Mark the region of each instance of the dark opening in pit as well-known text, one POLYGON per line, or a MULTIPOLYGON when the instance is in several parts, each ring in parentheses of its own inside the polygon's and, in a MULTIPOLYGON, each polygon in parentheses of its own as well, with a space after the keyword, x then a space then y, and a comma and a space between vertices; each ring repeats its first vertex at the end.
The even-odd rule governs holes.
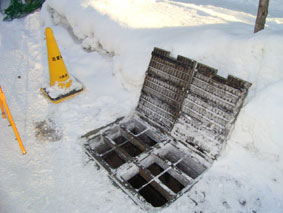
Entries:
POLYGON ((173 163, 175 163, 180 160, 180 157, 176 156, 178 155, 172 152, 168 152, 164 157, 168 160, 173 163))
POLYGON ((155 176, 159 175, 162 171, 163 171, 165 170, 158 165, 159 164, 154 163, 152 164, 146 169, 150 170, 151 173, 155 176))
POLYGON ((135 135, 139 134, 141 131, 141 130, 135 127, 131 129, 130 128, 130 132, 134 134, 135 135))
POLYGON ((120 144, 121 144, 127 140, 124 136, 121 135, 113 139, 114 142, 119 145, 120 144))
POLYGON ((154 146, 157 142, 152 139, 148 136, 144 134, 141 135, 137 137, 139 140, 139 141, 143 142, 143 143, 148 145, 149 146, 154 146))
POLYGON ((110 168, 114 168, 114 169, 119 167, 120 166, 126 162, 121 158, 119 156, 115 151, 112 151, 103 156, 103 159, 112 167, 110 168))
POLYGON ((182 171, 189 176, 194 179, 198 177, 199 175, 200 174, 188 166, 189 165, 184 162, 182 160, 181 162, 177 164, 177 167, 182 171))
POLYGON ((144 199, 148 202, 154 207, 160 207, 167 203, 167 200, 162 196, 160 192, 159 192, 150 184, 149 184, 139 191, 139 194, 144 197, 144 199))
POLYGON ((175 193, 177 193, 183 189, 185 187, 182 184, 173 177, 167 172, 165 173, 161 176, 159 178, 163 184, 164 184, 169 188, 175 193))
POLYGON ((139 173, 137 174, 127 181, 130 183, 133 188, 138 189, 147 183, 147 182, 139 173))
POLYGON ((125 150, 130 156, 131 154, 131 157, 134 157, 140 154, 141 153, 143 152, 136 146, 129 142, 125 144, 120 147, 125 150))

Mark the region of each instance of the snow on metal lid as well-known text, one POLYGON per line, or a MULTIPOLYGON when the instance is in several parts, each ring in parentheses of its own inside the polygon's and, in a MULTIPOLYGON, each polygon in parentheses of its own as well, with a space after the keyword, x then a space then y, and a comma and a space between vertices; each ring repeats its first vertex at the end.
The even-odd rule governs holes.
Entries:
POLYGON ((176 139, 181 141, 193 147, 207 155, 210 159, 214 159, 220 151, 240 110, 251 83, 230 75, 227 79, 217 75, 217 69, 216 69, 182 56, 177 56, 177 58, 170 57, 170 52, 155 47, 147 71, 138 106, 136 110, 142 117, 154 125, 159 127, 170 134, 176 139))
POLYGON ((170 52, 158 48, 154 48, 150 62, 148 67, 138 106, 136 110, 140 115, 159 127, 166 131, 171 131, 178 116, 190 82, 196 62, 190 59, 180 56, 176 58, 170 57, 170 52))
POLYGON ((173 137, 192 146, 204 154, 211 159, 215 159, 222 149, 223 146, 241 108, 251 83, 229 75, 227 79, 217 75, 217 70, 200 63, 198 63, 194 72, 191 83, 190 83, 187 95, 182 106, 181 113, 174 126, 172 133, 173 137))

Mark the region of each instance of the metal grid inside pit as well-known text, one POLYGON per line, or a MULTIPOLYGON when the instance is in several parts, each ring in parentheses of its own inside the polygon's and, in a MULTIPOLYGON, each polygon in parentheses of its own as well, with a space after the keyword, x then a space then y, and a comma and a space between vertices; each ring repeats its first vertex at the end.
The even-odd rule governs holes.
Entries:
POLYGON ((126 193, 137 203, 145 209, 149 209, 153 207, 159 207, 167 205, 176 199, 189 189, 203 171, 205 171, 210 165, 210 163, 197 154, 193 152, 185 146, 174 142, 172 138, 167 135, 160 133, 156 129, 148 128, 148 124, 145 123, 138 118, 134 118, 126 122, 114 124, 111 128, 107 128, 100 133, 88 139, 85 147, 88 154, 101 165, 108 170, 114 181, 123 188, 126 193))

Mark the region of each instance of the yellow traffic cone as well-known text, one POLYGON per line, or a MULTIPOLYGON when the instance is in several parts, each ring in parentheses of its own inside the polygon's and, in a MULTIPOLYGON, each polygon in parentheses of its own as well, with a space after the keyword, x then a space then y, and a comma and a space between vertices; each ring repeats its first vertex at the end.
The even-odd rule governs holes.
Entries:
POLYGON ((46 36, 47 48, 48 57, 49 71, 50 83, 50 87, 42 88, 40 89, 42 93, 50 99, 54 103, 58 103, 67 99, 75 95, 84 90, 84 86, 75 78, 72 79, 68 73, 62 57, 55 39, 51 28, 47 27, 45 31, 46 36))

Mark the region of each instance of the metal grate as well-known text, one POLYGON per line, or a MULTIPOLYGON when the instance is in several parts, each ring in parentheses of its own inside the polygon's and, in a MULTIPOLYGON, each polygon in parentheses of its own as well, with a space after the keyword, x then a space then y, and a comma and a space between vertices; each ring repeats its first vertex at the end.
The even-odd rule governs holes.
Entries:
POLYGON ((178 55, 177 59, 170 57, 170 52, 168 52, 158 48, 154 48, 147 72, 139 103, 137 110, 140 114, 152 123, 167 131, 171 131, 178 115, 188 87, 195 65, 194 61, 178 55), (157 103, 156 105, 152 103, 157 103))
POLYGON ((168 205, 188 190, 194 181, 199 177, 201 173, 209 167, 210 163, 197 154, 193 152, 187 147, 179 143, 174 142, 173 138, 160 132, 152 127, 148 128, 148 124, 136 117, 126 122, 114 124, 102 133, 88 139, 85 145, 86 152, 101 165, 107 169, 110 175, 117 184, 122 187, 127 194, 137 203, 145 209, 150 209, 153 207, 160 207, 168 205))
POLYGON ((215 159, 222 149, 222 147, 231 129, 232 124, 234 123, 242 105, 251 84, 240 79, 230 76, 226 79, 217 75, 217 70, 203 64, 198 63, 191 82, 187 96, 184 101, 181 112, 181 116, 177 120, 172 133, 173 136, 178 139, 193 146, 202 152, 210 158, 215 159))

